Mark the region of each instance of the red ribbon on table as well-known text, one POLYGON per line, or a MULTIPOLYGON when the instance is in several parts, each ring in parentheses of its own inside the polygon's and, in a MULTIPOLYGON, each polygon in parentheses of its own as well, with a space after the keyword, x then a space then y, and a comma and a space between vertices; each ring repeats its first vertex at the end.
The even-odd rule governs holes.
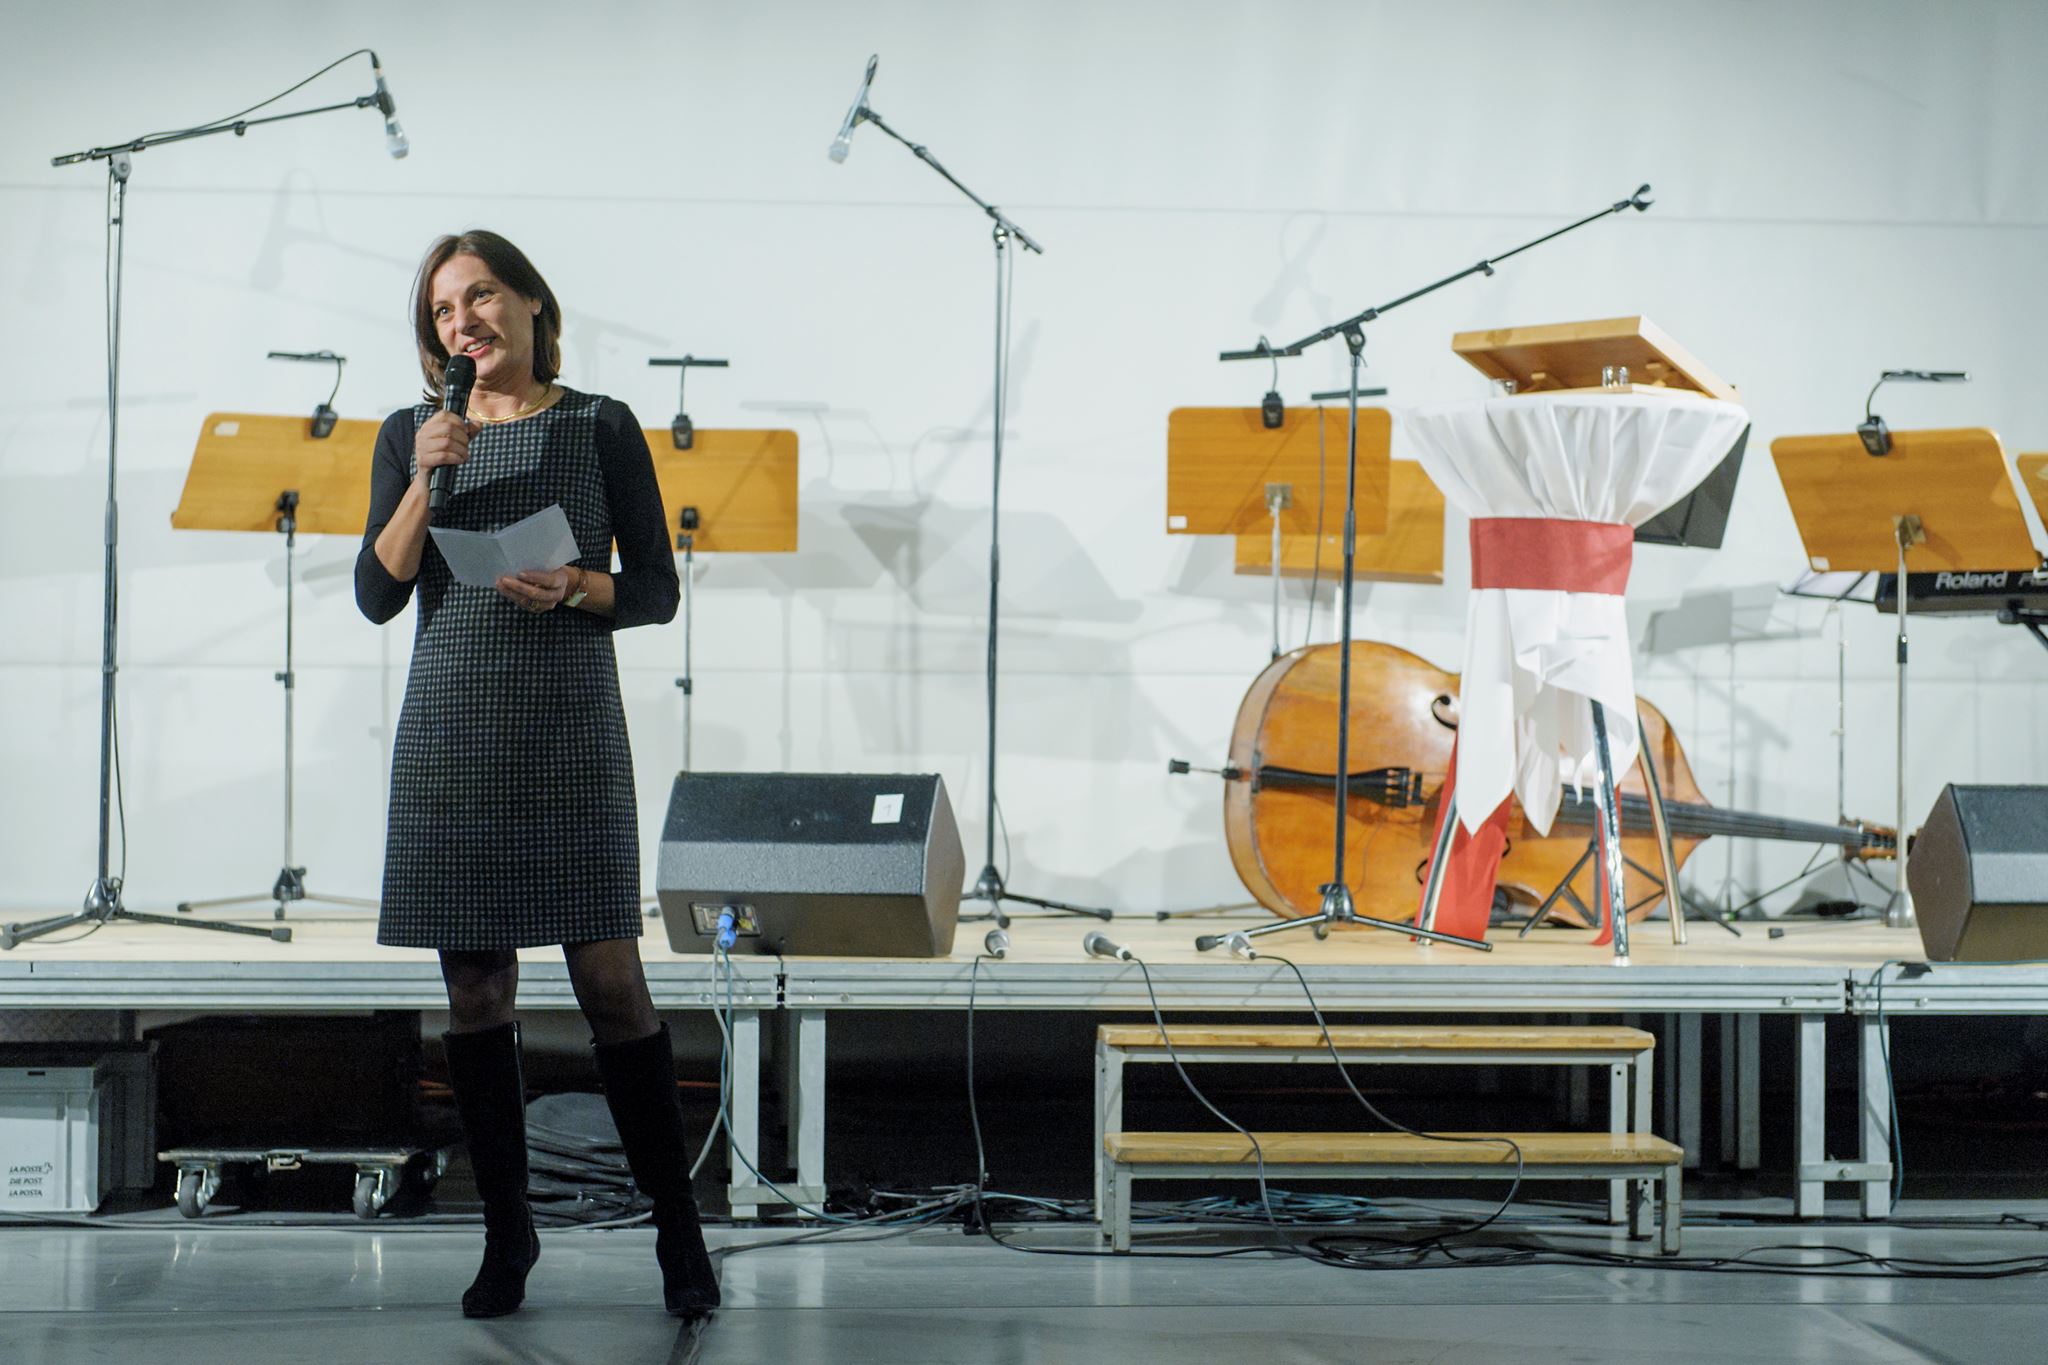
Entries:
POLYGON ((1475 518, 1469 523, 1473 589, 1550 590, 1620 596, 1625 592, 1632 560, 1633 528, 1626 524, 1551 518, 1475 518))

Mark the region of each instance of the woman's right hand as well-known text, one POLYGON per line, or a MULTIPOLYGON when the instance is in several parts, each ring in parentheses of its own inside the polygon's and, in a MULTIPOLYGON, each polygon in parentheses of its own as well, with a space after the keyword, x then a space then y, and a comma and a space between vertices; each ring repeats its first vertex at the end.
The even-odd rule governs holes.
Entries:
POLYGON ((465 422, 446 410, 432 414, 419 428, 415 438, 415 461, 418 472, 423 477, 436 467, 460 465, 468 458, 470 437, 482 428, 474 421, 465 422))

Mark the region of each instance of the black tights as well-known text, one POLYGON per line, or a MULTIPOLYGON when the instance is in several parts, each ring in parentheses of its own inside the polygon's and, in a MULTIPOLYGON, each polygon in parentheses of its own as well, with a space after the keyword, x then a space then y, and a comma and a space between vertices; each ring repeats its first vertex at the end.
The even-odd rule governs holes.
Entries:
MULTIPOLYGON (((644 1038, 660 1027, 645 980, 637 940, 624 938, 564 945, 563 949, 574 992, 597 1043, 613 1044, 644 1038)), ((442 950, 440 957, 449 999, 451 1033, 468 1033, 495 1027, 513 1021, 518 969, 517 959, 510 950, 482 951, 442 950)))

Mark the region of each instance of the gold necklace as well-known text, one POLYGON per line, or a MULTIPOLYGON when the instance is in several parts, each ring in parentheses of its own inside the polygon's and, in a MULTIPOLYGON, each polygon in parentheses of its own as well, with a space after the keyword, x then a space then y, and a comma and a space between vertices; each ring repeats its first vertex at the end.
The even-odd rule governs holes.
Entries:
POLYGON ((492 417, 474 413, 469 414, 471 420, 487 425, 507 423, 529 416, 548 406, 555 394, 555 386, 551 383, 545 387, 541 396, 533 402, 505 417, 492 417))

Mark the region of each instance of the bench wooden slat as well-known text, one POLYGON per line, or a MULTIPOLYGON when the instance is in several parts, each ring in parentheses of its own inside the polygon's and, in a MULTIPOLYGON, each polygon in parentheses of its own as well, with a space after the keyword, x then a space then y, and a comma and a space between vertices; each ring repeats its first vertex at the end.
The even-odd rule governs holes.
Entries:
MULTIPOLYGON (((1361 1050, 1531 1052, 1552 1052, 1582 1049, 1593 1051, 1653 1051, 1654 1035, 1642 1030, 1622 1027, 1512 1026, 1487 1027, 1402 1025, 1398 1026, 1333 1026, 1328 1033, 1339 1048, 1361 1050)), ((1173 1027, 1170 1034, 1175 1048, 1301 1049, 1323 1047, 1322 1030, 1312 1026, 1282 1025, 1190 1025, 1173 1027)), ((1098 1028, 1098 1041, 1119 1048, 1164 1047, 1161 1032, 1157 1025, 1103 1025, 1098 1028)))
MULTIPOLYGON (((1502 1165, 1513 1169, 1515 1152, 1499 1141, 1444 1142, 1397 1132, 1263 1132, 1254 1134, 1267 1163, 1332 1164, 1502 1165)), ((1633 1133, 1524 1132, 1520 1133, 1458 1133, 1445 1136, 1478 1139, 1508 1138, 1518 1144, 1526 1165, 1654 1164, 1675 1165, 1683 1160, 1683 1148, 1653 1135, 1633 1133)), ((1235 1132, 1129 1132, 1105 1136, 1104 1150, 1113 1161, 1126 1164, 1173 1163, 1220 1165, 1254 1164, 1252 1149, 1245 1137, 1235 1132)))

